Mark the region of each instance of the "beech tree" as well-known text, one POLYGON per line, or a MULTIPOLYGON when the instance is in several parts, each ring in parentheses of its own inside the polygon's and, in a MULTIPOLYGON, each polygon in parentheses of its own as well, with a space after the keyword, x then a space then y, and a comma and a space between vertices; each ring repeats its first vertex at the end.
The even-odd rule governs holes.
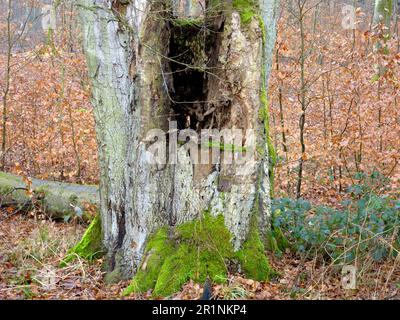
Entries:
MULTIPOLYGON (((155 1, 143 0, 78 0, 83 27, 84 45, 91 82, 98 143, 100 170, 100 215, 103 244, 108 272, 107 282, 133 277, 133 282, 125 293, 153 290, 155 295, 167 295, 176 291, 188 280, 203 281, 208 277, 215 281, 222 281, 228 271, 240 271, 257 280, 267 280, 272 271, 265 255, 264 245, 269 226, 273 150, 268 135, 269 127, 267 89, 276 34, 277 0, 194 1, 184 0, 155 1), (191 134, 199 133, 203 130, 220 131, 231 128, 255 132, 255 151, 252 161, 199 163, 193 160, 193 151, 207 152, 213 160, 215 150, 218 160, 223 160, 222 152, 230 148, 234 159, 239 154, 250 153, 248 149, 228 143, 223 139, 213 142, 215 137, 207 137, 207 143, 190 138, 191 134), (159 141, 168 143, 165 152, 165 162, 153 161, 151 150, 159 141), (166 137, 148 135, 156 130, 166 132, 166 137)), ((92 224, 76 253, 83 253, 89 248, 98 227, 92 224)), ((240 142, 247 143, 245 135, 240 142)))

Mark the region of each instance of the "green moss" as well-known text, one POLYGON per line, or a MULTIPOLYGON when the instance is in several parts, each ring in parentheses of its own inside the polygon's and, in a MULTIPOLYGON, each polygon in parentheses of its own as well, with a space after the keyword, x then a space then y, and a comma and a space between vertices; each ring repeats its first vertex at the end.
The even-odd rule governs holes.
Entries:
POLYGON ((271 138, 270 131, 270 121, 269 108, 269 104, 266 91, 265 84, 263 84, 260 95, 261 103, 262 105, 260 109, 260 117, 264 124, 265 135, 267 145, 270 164, 269 168, 269 172, 271 191, 271 197, 274 197, 274 179, 275 181, 274 172, 274 168, 276 164, 277 160, 277 156, 276 151, 271 138))
POLYGON ((255 213, 252 219, 250 231, 247 240, 244 242, 243 247, 237 254, 242 269, 246 276, 250 278, 258 281, 262 281, 269 280, 274 273, 273 269, 271 268, 267 257, 265 254, 265 248, 260 236, 258 228, 258 224, 256 223, 257 217, 255 213))
POLYGON ((233 0, 232 3, 233 8, 237 10, 239 12, 241 19, 242 24, 246 24, 250 23, 252 19, 257 13, 258 7, 255 1, 253 0, 233 0))
POLYGON ((61 263, 61 267, 64 267, 68 263, 76 259, 78 256, 89 261, 97 258, 103 255, 102 246, 102 235, 100 215, 96 215, 96 216, 88 227, 79 243, 71 249, 68 252, 66 256, 61 263))
POLYGON ((180 290, 182 285, 190 279, 193 274, 194 268, 198 261, 198 257, 193 255, 193 251, 189 244, 185 243, 181 243, 178 247, 174 253, 166 258, 160 269, 159 274, 154 290, 154 296, 167 296, 171 294, 180 290))
POLYGON ((267 37, 266 27, 263 19, 261 15, 259 14, 258 13, 257 17, 262 34, 262 42, 264 47, 266 45, 267 37))
POLYGON ((173 247, 168 237, 168 230, 166 227, 159 230, 149 241, 145 250, 143 262, 131 283, 122 294, 128 296, 133 293, 137 293, 144 292, 151 288, 155 288, 161 268, 166 259, 173 251, 173 247))
POLYGON ((267 249, 272 252, 278 255, 282 255, 288 247, 289 248, 290 248, 290 244, 280 228, 274 228, 267 233, 267 249))
POLYGON ((228 272, 227 262, 235 258, 235 254, 231 242, 231 235, 225 226, 223 216, 212 217, 209 213, 205 213, 203 218, 195 221, 186 223, 171 230, 165 228, 158 231, 150 240, 146 248, 142 264, 130 285, 123 294, 128 295, 134 292, 144 292, 153 288, 153 296, 167 296, 175 292, 179 291, 184 283, 191 279, 202 284, 208 277, 217 283, 225 280, 228 272))
POLYGON ((264 247, 256 228, 251 231, 248 239, 245 243, 243 249, 235 254, 231 241, 231 235, 225 225, 223 215, 215 217, 206 212, 203 218, 195 221, 186 223, 173 229, 163 228, 156 232, 150 239, 146 247, 142 263, 131 283, 122 294, 129 295, 133 293, 141 293, 152 289, 154 297, 167 296, 180 290, 183 284, 191 279, 198 283, 203 283, 208 276, 214 283, 222 283, 226 281, 228 272, 228 265, 240 263, 246 276, 259 280, 267 280, 272 272, 264 252, 264 247))

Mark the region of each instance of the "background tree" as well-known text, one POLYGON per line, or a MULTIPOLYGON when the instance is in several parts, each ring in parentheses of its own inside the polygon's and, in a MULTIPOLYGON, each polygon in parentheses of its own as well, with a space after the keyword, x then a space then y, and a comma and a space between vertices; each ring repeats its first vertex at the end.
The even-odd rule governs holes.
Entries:
MULTIPOLYGON (((378 40, 375 46, 375 51, 383 50, 382 53, 386 54, 388 50, 387 46, 385 44, 390 36, 393 7, 393 0, 375 0, 375 6, 373 19, 374 27, 378 32, 378 40)), ((377 72, 379 78, 377 82, 377 91, 378 99, 382 98, 381 97, 381 76, 386 72, 386 68, 379 64, 377 67, 377 72)), ((378 126, 380 131, 382 131, 382 108, 380 105, 378 108, 378 126)), ((382 152, 383 150, 383 137, 382 132, 379 137, 379 151, 382 152)))
POLYGON ((393 1, 391 0, 375 0, 375 6, 374 15, 373 19, 375 24, 382 23, 390 32, 391 24, 391 20, 393 9, 393 1))
POLYGON ((17 47, 22 47, 27 34, 31 28, 28 24, 36 22, 33 16, 35 5, 37 4, 35 0, 26 1, 21 6, 20 2, 16 4, 9 0, 5 3, 4 3, 2 8, 6 13, 6 17, 5 21, 6 27, 6 33, 4 38, 6 39, 5 47, 6 55, 6 65, 4 75, 4 87, 2 91, 2 116, 1 129, 2 133, 1 138, 1 160, 0 167, 2 171, 6 168, 7 143, 8 136, 7 132, 8 110, 8 106, 11 82, 13 68, 12 59, 13 54, 17 47))

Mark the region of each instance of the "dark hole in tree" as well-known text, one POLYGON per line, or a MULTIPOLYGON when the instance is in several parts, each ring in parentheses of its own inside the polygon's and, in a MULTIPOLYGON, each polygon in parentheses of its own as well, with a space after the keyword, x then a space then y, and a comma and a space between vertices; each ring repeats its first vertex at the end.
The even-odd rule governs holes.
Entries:
POLYGON ((169 89, 169 94, 173 101, 171 103, 171 110, 174 114, 180 130, 188 128, 198 131, 204 128, 208 129, 213 127, 211 120, 215 115, 208 111, 214 107, 213 103, 207 101, 209 90, 208 86, 214 70, 218 62, 219 47, 221 42, 221 37, 219 37, 224 28, 224 18, 222 13, 217 13, 210 11, 211 16, 207 17, 202 20, 185 20, 173 18, 169 24, 170 29, 169 58, 169 66, 171 74, 169 81, 172 84, 169 89))
MULTIPOLYGON (((220 49, 222 44, 225 19, 222 13, 209 11, 211 15, 200 21, 178 19, 173 17, 169 23, 170 38, 168 56, 168 79, 169 95, 172 100, 170 104, 171 108, 170 112, 175 116, 171 118, 177 121, 177 129, 181 130, 190 128, 200 133, 202 129, 221 129, 229 126, 230 112, 230 101, 225 97, 221 97, 215 92, 218 87, 219 76, 215 74, 218 70, 220 49)), ((194 180, 199 182, 203 178, 208 176, 211 172, 216 170, 216 166, 211 164, 212 152, 210 147, 210 163, 205 165, 194 165, 194 180)), ((204 141, 201 135, 201 142, 219 143, 219 137, 208 137, 209 141, 204 141)))
POLYGON ((189 128, 197 130, 201 127, 201 116, 203 112, 206 98, 207 77, 203 70, 205 62, 205 51, 204 32, 202 27, 194 24, 180 25, 171 22, 171 33, 169 50, 170 66, 173 86, 169 92, 172 99, 171 105, 179 130, 189 128))

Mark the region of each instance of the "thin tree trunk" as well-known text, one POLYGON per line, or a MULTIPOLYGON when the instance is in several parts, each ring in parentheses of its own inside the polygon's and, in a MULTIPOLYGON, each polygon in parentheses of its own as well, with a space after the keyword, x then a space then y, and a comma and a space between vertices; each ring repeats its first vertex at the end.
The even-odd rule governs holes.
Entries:
MULTIPOLYGON (((375 0, 374 21, 373 21, 375 26, 381 24, 382 24, 385 29, 383 31, 384 43, 386 43, 390 34, 392 13, 393 11, 393 4, 392 0, 375 0)), ((382 106, 380 105, 378 109, 378 122, 379 136, 378 148, 379 152, 383 152, 383 134, 382 129, 382 106)), ((379 79, 377 86, 378 101, 380 101, 381 89, 381 79, 379 79)), ((385 73, 385 69, 382 65, 378 65, 378 73, 379 77, 385 73)), ((383 48, 381 41, 378 41, 376 45, 375 50, 379 50, 383 48)), ((386 47, 382 54, 386 54, 386 47)))
POLYGON ((303 179, 304 161, 305 151, 306 153, 305 135, 306 109, 307 108, 306 99, 307 90, 306 86, 305 71, 305 67, 306 55, 305 46, 304 15, 304 11, 305 1, 301 4, 299 1, 299 20, 301 37, 300 70, 301 68, 300 82, 301 86, 300 90, 300 94, 301 114, 299 123, 300 135, 301 156, 299 162, 299 166, 297 183, 296 190, 296 197, 299 199, 301 196, 302 185, 303 179))
POLYGON ((11 31, 11 10, 12 12, 11 0, 8 1, 7 26, 7 56, 5 80, 5 88, 3 94, 3 100, 2 131, 2 136, 1 153, 2 151, 1 160, 1 170, 5 170, 6 160, 6 153, 7 131, 7 127, 8 107, 7 102, 8 104, 8 97, 10 88, 11 72, 11 58, 13 46, 13 43, 11 31))
POLYGON ((375 6, 374 13, 373 22, 375 25, 381 23, 388 29, 386 33, 390 33, 390 28, 393 9, 393 4, 392 0, 375 0, 375 6))
MULTIPOLYGON (((289 162, 289 152, 287 140, 286 135, 285 120, 284 116, 283 103, 283 89, 282 91, 283 81, 279 80, 278 96, 278 100, 280 117, 280 123, 282 139, 282 148, 285 155, 285 160, 287 168, 286 175, 287 173, 287 191, 289 195, 291 189, 290 176, 290 168, 288 164, 289 162)), ((279 46, 276 51, 276 69, 279 74, 280 67, 279 58, 279 46)))

